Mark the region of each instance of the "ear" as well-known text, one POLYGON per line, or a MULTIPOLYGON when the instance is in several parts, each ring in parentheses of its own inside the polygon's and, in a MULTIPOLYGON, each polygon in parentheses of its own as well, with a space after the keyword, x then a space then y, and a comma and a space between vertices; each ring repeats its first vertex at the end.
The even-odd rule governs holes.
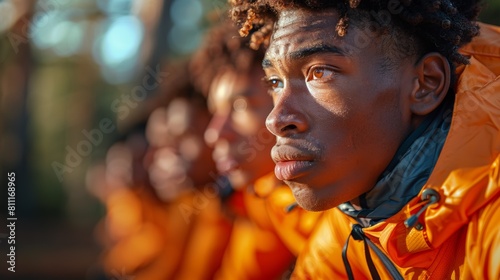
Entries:
POLYGON ((415 66, 418 82, 411 95, 410 108, 412 113, 419 116, 424 116, 430 113, 440 105, 448 92, 450 85, 451 73, 450 66, 446 58, 438 53, 434 52, 427 54, 420 59, 415 66))

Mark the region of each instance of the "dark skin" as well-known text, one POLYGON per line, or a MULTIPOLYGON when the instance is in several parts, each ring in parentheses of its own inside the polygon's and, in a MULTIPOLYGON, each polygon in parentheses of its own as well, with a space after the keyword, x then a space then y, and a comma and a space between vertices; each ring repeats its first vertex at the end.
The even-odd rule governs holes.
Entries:
POLYGON ((233 71, 227 71, 216 78, 212 85, 209 97, 209 103, 213 116, 205 134, 205 141, 214 148, 214 156, 219 172, 227 175, 232 185, 236 188, 244 187, 269 173, 273 170, 273 163, 269 156, 274 140, 272 135, 267 130, 264 125, 266 117, 272 108, 271 98, 266 93, 266 88, 262 81, 263 72, 259 65, 255 64, 254 68, 247 74, 240 74, 233 71))
POLYGON ((182 191, 186 191, 191 187, 201 187, 213 180, 210 174, 215 174, 215 167, 211 157, 212 150, 203 141, 203 133, 209 121, 209 113, 205 108, 198 106, 183 98, 175 98, 167 108, 160 108, 154 111, 148 119, 147 136, 151 146, 151 162, 148 167, 150 180, 159 197, 166 201, 173 199, 182 191))
POLYGON ((395 67, 380 67, 387 59, 387 42, 393 40, 388 33, 377 33, 368 44, 361 47, 357 41, 360 35, 371 31, 353 23, 344 37, 337 36, 334 28, 339 18, 335 10, 317 11, 295 9, 280 12, 263 64, 274 103, 274 108, 267 118, 266 126, 278 138, 271 154, 276 164, 275 171, 277 178, 283 180, 290 186, 299 205, 308 210, 319 211, 334 207, 349 200, 356 206, 358 197, 372 188, 408 134, 418 126, 424 117, 438 107, 449 89, 450 69, 446 59, 438 53, 430 53, 423 56, 396 56, 395 67))

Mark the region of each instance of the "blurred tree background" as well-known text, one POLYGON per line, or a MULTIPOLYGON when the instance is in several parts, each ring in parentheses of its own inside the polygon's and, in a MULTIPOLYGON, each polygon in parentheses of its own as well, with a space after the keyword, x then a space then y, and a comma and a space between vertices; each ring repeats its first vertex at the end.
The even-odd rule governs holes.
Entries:
POLYGON ((481 21, 492 24, 499 25, 500 25, 500 0, 483 0, 483 10, 479 18, 481 21))
POLYGON ((170 59, 187 55, 197 47, 207 26, 207 15, 224 18, 224 1, 192 0, 38 0, 0 0, 0 172, 4 186, 0 195, 2 209, 0 218, 6 222, 7 206, 7 172, 16 172, 16 274, 7 272, 7 229, 0 230, 0 244, 1 252, 0 279, 35 279, 94 279, 93 267, 97 262, 99 249, 94 239, 94 226, 103 213, 103 207, 85 188, 86 169, 96 160, 102 159, 107 149, 123 130, 132 125, 141 114, 142 105, 149 96, 156 94, 162 81, 168 75, 162 67, 164 62, 170 59), (146 86, 143 81, 150 76, 146 86))
MULTIPOLYGON (((226 17, 223 8, 226 1, 190 0, 0 0, 0 174, 3 186, 0 195, 1 219, 6 222, 7 208, 7 172, 16 172, 16 265, 15 279, 95 279, 94 268, 100 251, 93 237, 94 226, 103 213, 103 208, 88 192, 85 186, 86 169, 97 159, 101 159, 109 146, 121 131, 132 125, 141 114, 141 103, 158 90, 159 86, 143 86, 145 76, 155 76, 158 83, 167 75, 161 67, 163 62, 176 57, 186 56, 198 46, 209 20, 226 17), (140 92, 136 92, 138 86, 146 90, 140 92)), ((500 0, 487 0, 480 18, 485 22, 500 25, 500 0)), ((0 231, 0 279, 4 279, 7 272, 7 228, 0 231)))

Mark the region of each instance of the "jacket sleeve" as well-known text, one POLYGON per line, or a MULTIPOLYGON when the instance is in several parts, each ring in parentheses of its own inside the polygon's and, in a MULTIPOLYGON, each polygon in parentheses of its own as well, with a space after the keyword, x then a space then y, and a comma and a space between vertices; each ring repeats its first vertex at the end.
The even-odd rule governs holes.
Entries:
POLYGON ((112 276, 123 273, 134 276, 138 279, 170 279, 181 261, 189 233, 192 227, 190 223, 186 223, 178 210, 178 205, 191 197, 183 197, 170 204, 163 204, 154 199, 152 195, 138 189, 131 190, 124 189, 112 194, 107 202, 108 213, 105 218, 107 241, 103 262, 106 272, 112 276))
MULTIPOLYGON (((490 203, 473 216, 470 222, 467 236, 465 274, 474 279, 500 279, 500 195, 495 196, 497 197, 492 198, 490 203)), ((489 176, 488 189, 493 192, 500 187, 500 156, 498 156, 491 166, 489 176)))
POLYGON ((216 279, 280 279, 290 266, 293 260, 293 256, 281 240, 273 228, 267 212, 265 208, 265 200, 245 191, 245 206, 248 212, 248 218, 238 217, 235 221, 228 246, 225 252, 222 264, 215 278, 216 279))
POLYGON ((270 219, 279 237, 294 255, 297 256, 303 250, 317 223, 323 212, 309 212, 296 205, 295 199, 289 187, 285 185, 282 185, 275 189, 266 199, 266 204, 270 219))

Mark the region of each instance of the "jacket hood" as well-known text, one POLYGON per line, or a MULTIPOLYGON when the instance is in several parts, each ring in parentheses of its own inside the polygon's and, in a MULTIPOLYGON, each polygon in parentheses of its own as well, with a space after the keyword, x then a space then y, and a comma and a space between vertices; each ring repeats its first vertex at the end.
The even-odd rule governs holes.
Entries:
POLYGON ((470 64, 457 68, 458 80, 455 101, 449 133, 435 167, 428 180, 417 197, 412 200, 401 213, 407 218, 416 213, 421 207, 422 203, 421 194, 423 190, 431 188, 440 194, 439 201, 429 206, 424 215, 420 216, 419 221, 424 228, 419 229, 413 228, 407 238, 415 240, 406 240, 413 250, 418 251, 439 246, 459 229, 468 223, 472 215, 492 200, 500 196, 500 79, 500 28, 480 23, 481 34, 470 43, 462 48, 461 52, 470 58, 470 64))

